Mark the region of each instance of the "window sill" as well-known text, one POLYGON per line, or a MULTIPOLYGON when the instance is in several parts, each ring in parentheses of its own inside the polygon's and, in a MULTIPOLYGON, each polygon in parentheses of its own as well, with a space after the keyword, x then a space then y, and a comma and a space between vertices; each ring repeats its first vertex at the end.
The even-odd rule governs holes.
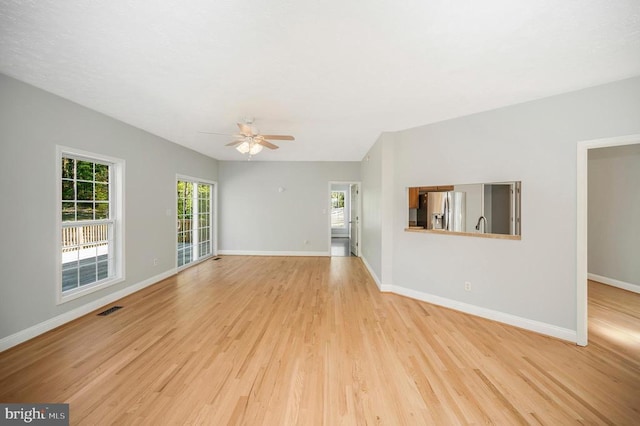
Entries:
POLYGON ((124 277, 116 277, 105 281, 98 282, 91 284, 87 285, 77 289, 67 291, 58 295, 57 306, 79 298, 109 287, 124 281, 124 277))

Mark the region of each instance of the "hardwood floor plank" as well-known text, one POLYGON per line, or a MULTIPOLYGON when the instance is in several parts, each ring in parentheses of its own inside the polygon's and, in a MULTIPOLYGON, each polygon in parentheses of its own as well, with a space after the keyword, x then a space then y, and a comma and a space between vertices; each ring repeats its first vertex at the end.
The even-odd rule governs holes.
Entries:
POLYGON ((71 424, 244 424, 248 425, 471 424, 637 424, 640 414, 640 296, 594 282, 589 283, 590 344, 587 348, 397 295, 380 293, 359 258, 249 257, 227 256, 216 262, 204 262, 117 302, 124 308, 106 317, 86 316, 0 354, 0 402, 70 402, 71 424))

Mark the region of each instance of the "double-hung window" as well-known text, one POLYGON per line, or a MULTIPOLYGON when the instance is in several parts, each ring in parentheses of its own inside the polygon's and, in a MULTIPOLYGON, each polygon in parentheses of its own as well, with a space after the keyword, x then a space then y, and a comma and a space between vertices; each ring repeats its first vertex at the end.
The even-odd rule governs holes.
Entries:
POLYGON ((123 280, 122 235, 122 188, 124 161, 62 147, 58 147, 58 183, 59 187, 58 210, 60 239, 59 251, 60 255, 58 281, 58 302, 62 303, 123 280))

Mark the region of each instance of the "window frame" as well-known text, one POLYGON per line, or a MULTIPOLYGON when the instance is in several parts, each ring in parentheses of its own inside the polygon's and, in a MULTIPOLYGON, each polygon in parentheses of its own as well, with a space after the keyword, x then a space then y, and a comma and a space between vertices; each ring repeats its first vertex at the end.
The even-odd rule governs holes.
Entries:
POLYGON ((56 244, 56 304, 59 305, 79 298, 119 283, 125 280, 124 235, 124 186, 125 160, 61 145, 56 145, 56 165, 55 169, 56 175, 55 183, 56 205, 56 244), (111 276, 107 278, 74 289, 62 291, 62 246, 61 237, 64 228, 75 227, 90 224, 100 224, 103 223, 113 223, 109 236, 113 248, 112 261, 109 265, 111 276), (62 160, 63 156, 78 160, 109 165, 109 219, 86 220, 70 222, 62 222, 62 160))
MULTIPOLYGON (((217 182, 186 175, 176 174, 175 187, 174 185, 175 197, 174 205, 176 209, 175 218, 175 227, 174 238, 176 238, 175 254, 174 258, 177 272, 213 257, 217 256, 217 234, 218 230, 217 223, 217 192, 218 186, 217 182), (194 201, 193 222, 198 212, 198 197, 197 184, 209 185, 211 188, 209 200, 209 232, 210 250, 209 254, 200 257, 182 265, 178 265, 178 249, 177 242, 179 222, 178 211, 177 207, 179 198, 177 189, 177 185, 180 181, 194 183, 193 197, 194 195, 194 201)), ((196 241, 193 243, 194 251, 199 254, 200 247, 199 234, 192 228, 196 241)))
MULTIPOLYGON (((331 190, 331 195, 333 195, 333 193, 342 193, 343 195, 344 204, 342 208, 343 210, 343 226, 333 226, 333 211, 334 207, 333 206, 333 202, 331 202, 331 216, 330 221, 331 225, 331 229, 338 230, 343 230, 348 228, 347 217, 347 215, 345 211, 347 203, 346 204, 347 196, 347 191, 345 190, 331 190)), ((333 197, 331 197, 332 199, 333 201, 333 197)))

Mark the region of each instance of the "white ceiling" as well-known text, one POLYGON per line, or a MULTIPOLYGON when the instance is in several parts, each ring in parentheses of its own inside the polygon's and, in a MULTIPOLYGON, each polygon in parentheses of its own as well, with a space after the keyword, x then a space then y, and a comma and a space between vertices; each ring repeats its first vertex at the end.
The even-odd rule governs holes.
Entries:
POLYGON ((394 131, 630 77, 640 74, 640 0, 405 0, 137 0, 88 1, 84 0, 0 0, 0 68, 1 72, 218 159, 243 160, 240 153, 223 145, 232 138, 197 133, 201 131, 235 133, 235 122, 251 115, 262 133, 295 134, 296 142, 281 141, 279 151, 264 150, 254 160, 360 160, 382 131, 394 131))

